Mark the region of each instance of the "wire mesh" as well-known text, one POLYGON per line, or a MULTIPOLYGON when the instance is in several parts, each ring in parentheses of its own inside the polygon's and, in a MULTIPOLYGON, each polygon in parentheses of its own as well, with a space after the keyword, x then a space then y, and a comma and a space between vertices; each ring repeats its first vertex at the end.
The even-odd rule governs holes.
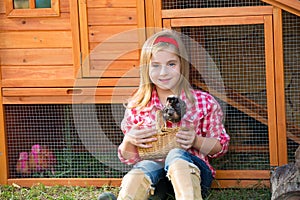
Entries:
POLYGON ((9 178, 26 177, 56 177, 60 178, 67 177, 74 177, 89 178, 98 177, 102 178, 117 177, 122 177, 129 168, 120 162, 117 157, 117 146, 120 142, 123 135, 120 130, 119 123, 119 119, 123 117, 124 110, 123 105, 116 104, 112 107, 110 104, 96 105, 89 104, 85 105, 5 105, 9 169, 9 178), (45 149, 48 151, 41 151, 37 155, 33 154, 32 147, 38 145, 41 149, 45 149), (19 156, 21 152, 27 152, 29 156, 28 160, 20 161, 19 156))
POLYGON ((294 15, 287 12, 283 12, 283 34, 284 56, 284 65, 285 87, 286 115, 287 125, 287 130, 288 136, 287 140, 288 148, 288 162, 294 162, 295 158, 294 153, 300 143, 295 142, 295 136, 300 142, 300 100, 299 96, 300 90, 300 36, 300 20, 299 16, 294 15), (292 138, 290 134, 294 135, 292 138))
POLYGON ((255 6, 264 6, 269 5, 259 0, 249 0, 245 1, 239 0, 199 0, 195 1, 191 0, 163 0, 162 3, 162 8, 165 9, 178 9, 197 8, 209 8, 228 7, 236 7, 255 6))
POLYGON ((198 52, 191 45, 187 44, 191 57, 192 62, 198 66, 192 66, 191 80, 193 86, 209 92, 219 101, 225 113, 225 125, 227 130, 231 137, 230 148, 229 152, 223 157, 214 161, 214 166, 218 169, 247 170, 254 169, 258 170, 265 169, 270 169, 269 158, 269 143, 268 136, 266 82, 265 63, 264 28, 262 24, 256 25, 209 26, 205 27, 185 27, 181 28, 181 32, 197 41, 202 47, 206 53, 206 57, 201 56, 197 56, 198 52), (218 71, 220 76, 216 76, 218 71), (223 92, 221 86, 224 85, 223 92))

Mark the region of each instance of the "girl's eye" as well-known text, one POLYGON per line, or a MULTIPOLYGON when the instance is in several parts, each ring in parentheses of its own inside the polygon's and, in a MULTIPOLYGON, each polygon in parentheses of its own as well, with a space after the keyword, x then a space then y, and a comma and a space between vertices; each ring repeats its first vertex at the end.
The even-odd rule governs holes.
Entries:
POLYGON ((176 63, 169 63, 170 68, 171 67, 175 67, 176 65, 176 63))
POLYGON ((151 66, 155 68, 159 67, 159 64, 152 64, 151 66))

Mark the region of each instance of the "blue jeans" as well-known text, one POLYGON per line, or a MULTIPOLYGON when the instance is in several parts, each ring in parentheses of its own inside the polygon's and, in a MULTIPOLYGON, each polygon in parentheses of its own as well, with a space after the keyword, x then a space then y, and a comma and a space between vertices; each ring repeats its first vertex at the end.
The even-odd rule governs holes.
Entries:
POLYGON ((151 160, 145 160, 141 161, 134 165, 133 169, 139 169, 143 171, 151 180, 154 186, 162 179, 166 178, 167 173, 170 165, 173 162, 178 159, 182 159, 197 166, 199 169, 201 173, 201 185, 202 195, 205 197, 211 185, 213 178, 211 171, 204 161, 197 157, 182 149, 177 148, 172 150, 168 153, 168 154, 165 160, 165 162, 159 162, 151 160))

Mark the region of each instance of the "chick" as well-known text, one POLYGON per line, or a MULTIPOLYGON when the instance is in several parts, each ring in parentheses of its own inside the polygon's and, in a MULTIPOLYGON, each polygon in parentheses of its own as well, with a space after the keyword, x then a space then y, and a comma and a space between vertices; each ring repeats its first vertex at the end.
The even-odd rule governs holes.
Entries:
POLYGON ((17 173, 19 173, 23 176, 30 175, 31 173, 31 171, 29 167, 29 157, 27 152, 22 152, 19 154, 19 158, 17 162, 16 169, 17 173))
POLYGON ((32 150, 29 156, 29 165, 32 172, 41 172, 51 170, 52 174, 54 174, 54 166, 56 162, 56 159, 52 151, 46 146, 42 146, 38 144, 36 144, 32 146, 32 150))
POLYGON ((167 97, 167 101, 165 106, 162 111, 163 113, 163 118, 167 121, 173 122, 174 123, 179 122, 186 112, 186 105, 184 101, 183 101, 179 98, 176 96, 172 95, 167 97))

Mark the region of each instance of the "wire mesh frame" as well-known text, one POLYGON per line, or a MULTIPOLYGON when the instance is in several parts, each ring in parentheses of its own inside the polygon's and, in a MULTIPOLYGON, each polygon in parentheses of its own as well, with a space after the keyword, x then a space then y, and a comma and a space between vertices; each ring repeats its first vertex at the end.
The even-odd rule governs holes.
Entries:
POLYGON ((67 105, 6 105, 5 107, 9 172, 9 178, 27 177, 34 178, 38 177, 63 178, 120 178, 129 170, 128 166, 121 163, 117 157, 117 146, 120 142, 123 135, 120 130, 120 121, 124 112, 124 108, 122 104, 108 105, 109 104, 94 105, 90 104, 82 105, 67 105), (19 156, 21 152, 26 152, 30 155, 32 151, 32 147, 38 145, 42 148, 47 148, 56 160, 45 167, 44 162, 49 162, 48 155, 43 154, 38 164, 41 169, 37 169, 35 165, 30 165, 34 160, 34 156, 28 158, 23 167, 31 169, 29 173, 20 169, 19 160, 19 156))
MULTIPOLYGON (((196 84, 202 81, 206 86, 208 82, 219 82, 218 85, 223 81, 226 92, 227 99, 219 99, 218 96, 223 96, 217 93, 218 88, 211 88, 211 94, 215 96, 225 110, 225 125, 231 137, 230 151, 223 157, 214 161, 214 166, 218 169, 251 170, 258 170, 270 169, 269 156, 269 142, 268 138, 266 82, 265 65, 264 26, 261 24, 253 25, 212 26, 194 27, 175 27, 182 32, 197 41, 205 50, 211 59, 202 59, 195 61, 199 66, 207 68, 217 68, 220 72, 222 80, 216 80, 214 75, 207 74, 203 78, 202 74, 192 73, 191 78, 191 82, 203 89, 202 84, 196 84), (254 111, 254 113, 245 112, 243 102, 248 103, 249 109, 254 111), (260 120, 262 115, 265 120, 260 120), (209 64, 207 60, 210 60, 209 64)), ((195 54, 194 49, 187 44, 190 54, 195 54)), ((199 71, 203 72, 203 68, 199 70, 192 67, 192 72, 199 71)))

